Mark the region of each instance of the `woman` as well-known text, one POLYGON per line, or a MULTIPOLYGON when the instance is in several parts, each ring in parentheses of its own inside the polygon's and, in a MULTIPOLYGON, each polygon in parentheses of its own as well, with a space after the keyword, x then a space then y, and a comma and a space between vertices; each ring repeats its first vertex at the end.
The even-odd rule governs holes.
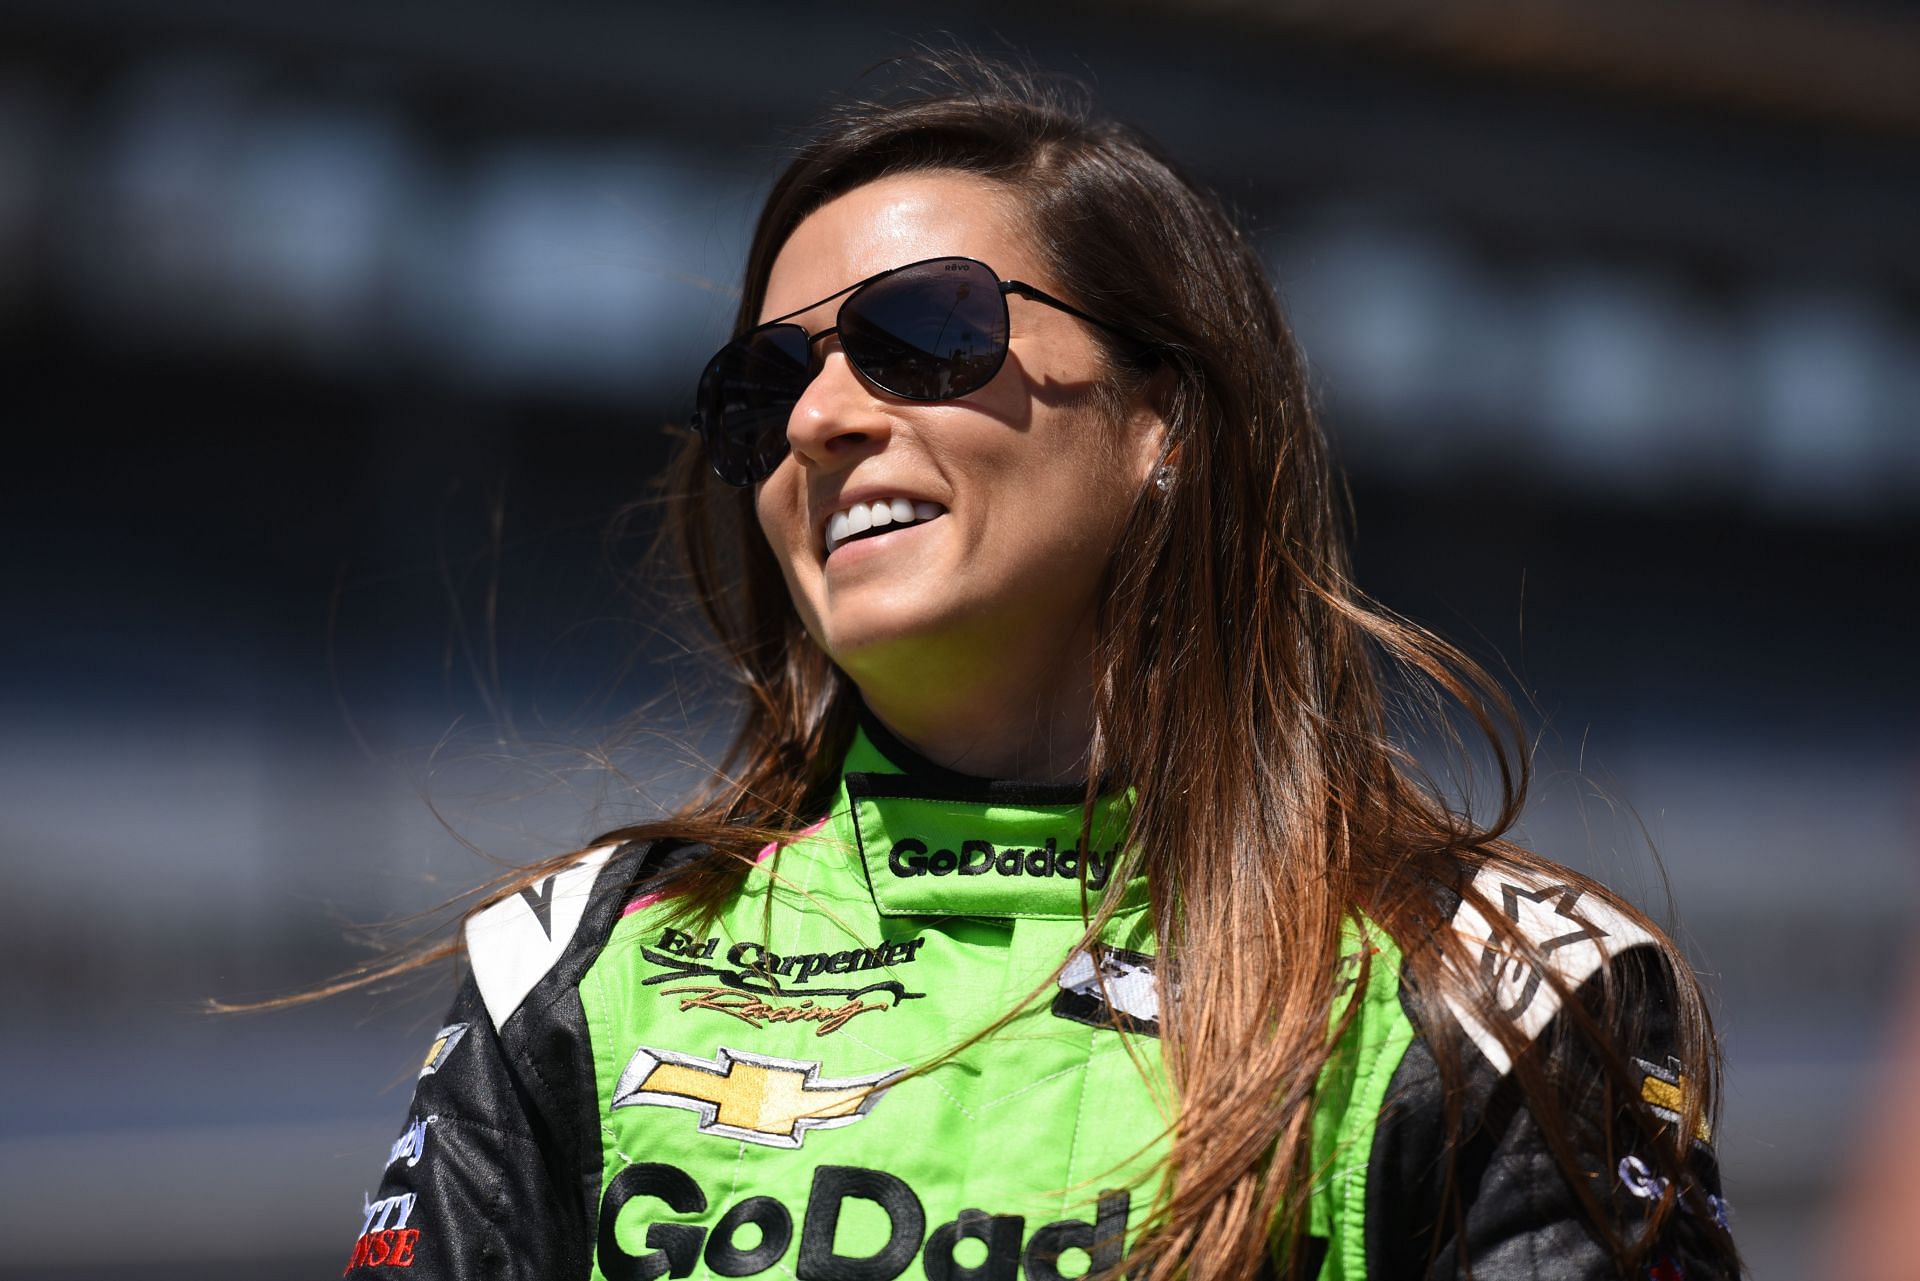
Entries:
POLYGON ((673 517, 698 593, 747 696, 730 768, 685 812, 532 871, 467 922, 470 976, 431 1052, 347 1273, 524 1277, 1050 1278, 1092 1272, 1139 1277, 1717 1277, 1737 1272, 1706 1135, 1714 1050, 1697 990, 1670 942, 1598 886, 1501 841, 1525 780, 1500 735, 1511 715, 1484 677, 1439 640, 1366 604, 1351 585, 1301 365, 1258 257, 1219 208, 1141 141, 1014 74, 969 64, 946 89, 835 114, 774 186, 750 250, 738 330, 701 379, 699 434, 673 481, 673 517), (1486 827, 1446 811, 1387 733, 1387 688, 1452 698, 1494 743, 1509 803, 1486 827))

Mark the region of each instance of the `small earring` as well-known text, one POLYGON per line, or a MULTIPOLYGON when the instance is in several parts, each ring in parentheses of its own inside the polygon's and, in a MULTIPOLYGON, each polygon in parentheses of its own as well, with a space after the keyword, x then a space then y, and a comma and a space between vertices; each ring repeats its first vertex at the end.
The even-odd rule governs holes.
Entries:
POLYGON ((1171 466, 1163 464, 1157 469, 1153 479, 1153 483, 1157 491, 1164 494, 1172 489, 1173 479, 1173 470, 1171 466))

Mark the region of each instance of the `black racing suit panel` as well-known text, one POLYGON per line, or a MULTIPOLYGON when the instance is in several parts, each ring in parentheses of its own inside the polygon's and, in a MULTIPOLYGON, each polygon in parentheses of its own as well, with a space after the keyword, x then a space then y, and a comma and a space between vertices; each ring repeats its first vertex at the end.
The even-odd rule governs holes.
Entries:
MULTIPOLYGON (((1616 1251, 1603 1239, 1511 1073, 1501 1073, 1441 1022, 1452 1018, 1403 980, 1402 1001, 1418 1034, 1389 1084, 1387 1105, 1370 1159, 1367 1231, 1370 1277, 1441 1281, 1470 1276, 1480 1281, 1599 1281, 1623 1276, 1616 1251), (1445 1036, 1465 1064, 1450 1086, 1429 1037, 1445 1036)), ((1589 1192, 1620 1242, 1631 1246, 1645 1234, 1663 1185, 1647 1152, 1649 1142, 1671 1142, 1671 1136, 1638 1134, 1626 1109, 1608 1101, 1604 1071, 1562 1010, 1526 1052, 1559 1086, 1571 1155, 1590 1180, 1589 1192)), ((1641 1275, 1656 1281, 1728 1281, 1737 1274, 1724 1234, 1726 1210, 1717 1162, 1705 1140, 1688 1140, 1683 1163, 1690 1186, 1649 1246, 1641 1275)), ((1618 1032, 1644 1082, 1647 1069, 1664 1064, 1674 1047, 1673 976, 1657 949, 1638 946, 1611 959, 1608 981, 1615 992, 1633 993, 1633 1027, 1618 1032)), ((1596 974, 1571 997, 1596 1016, 1602 1011, 1603 979, 1596 974)))

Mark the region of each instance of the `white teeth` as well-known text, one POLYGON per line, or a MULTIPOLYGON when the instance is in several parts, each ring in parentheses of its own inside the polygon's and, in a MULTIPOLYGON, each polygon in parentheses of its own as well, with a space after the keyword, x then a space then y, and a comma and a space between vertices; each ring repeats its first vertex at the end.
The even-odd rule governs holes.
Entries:
POLYGON ((923 522, 945 514, 945 507, 930 501, 895 498, 856 504, 831 515, 826 526, 826 550, 830 554, 849 539, 870 529, 923 522))

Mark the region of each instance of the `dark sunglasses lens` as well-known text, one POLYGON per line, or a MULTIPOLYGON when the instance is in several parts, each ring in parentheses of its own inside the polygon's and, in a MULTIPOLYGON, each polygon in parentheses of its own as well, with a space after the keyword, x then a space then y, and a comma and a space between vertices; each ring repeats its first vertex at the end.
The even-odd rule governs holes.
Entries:
POLYGON ((810 379, 810 353, 806 333, 796 325, 779 325, 753 331, 729 344, 712 359, 702 377, 697 398, 706 453, 715 472, 726 483, 738 486, 753 484, 771 473, 788 451, 787 430, 789 417, 810 379))
POLYGON ((1008 312, 996 278, 987 267, 971 260, 948 259, 913 266, 876 281, 851 295, 839 314, 839 337, 849 358, 867 379, 886 392, 908 399, 934 401, 964 396, 986 385, 1000 369, 1006 355, 1008 312))

